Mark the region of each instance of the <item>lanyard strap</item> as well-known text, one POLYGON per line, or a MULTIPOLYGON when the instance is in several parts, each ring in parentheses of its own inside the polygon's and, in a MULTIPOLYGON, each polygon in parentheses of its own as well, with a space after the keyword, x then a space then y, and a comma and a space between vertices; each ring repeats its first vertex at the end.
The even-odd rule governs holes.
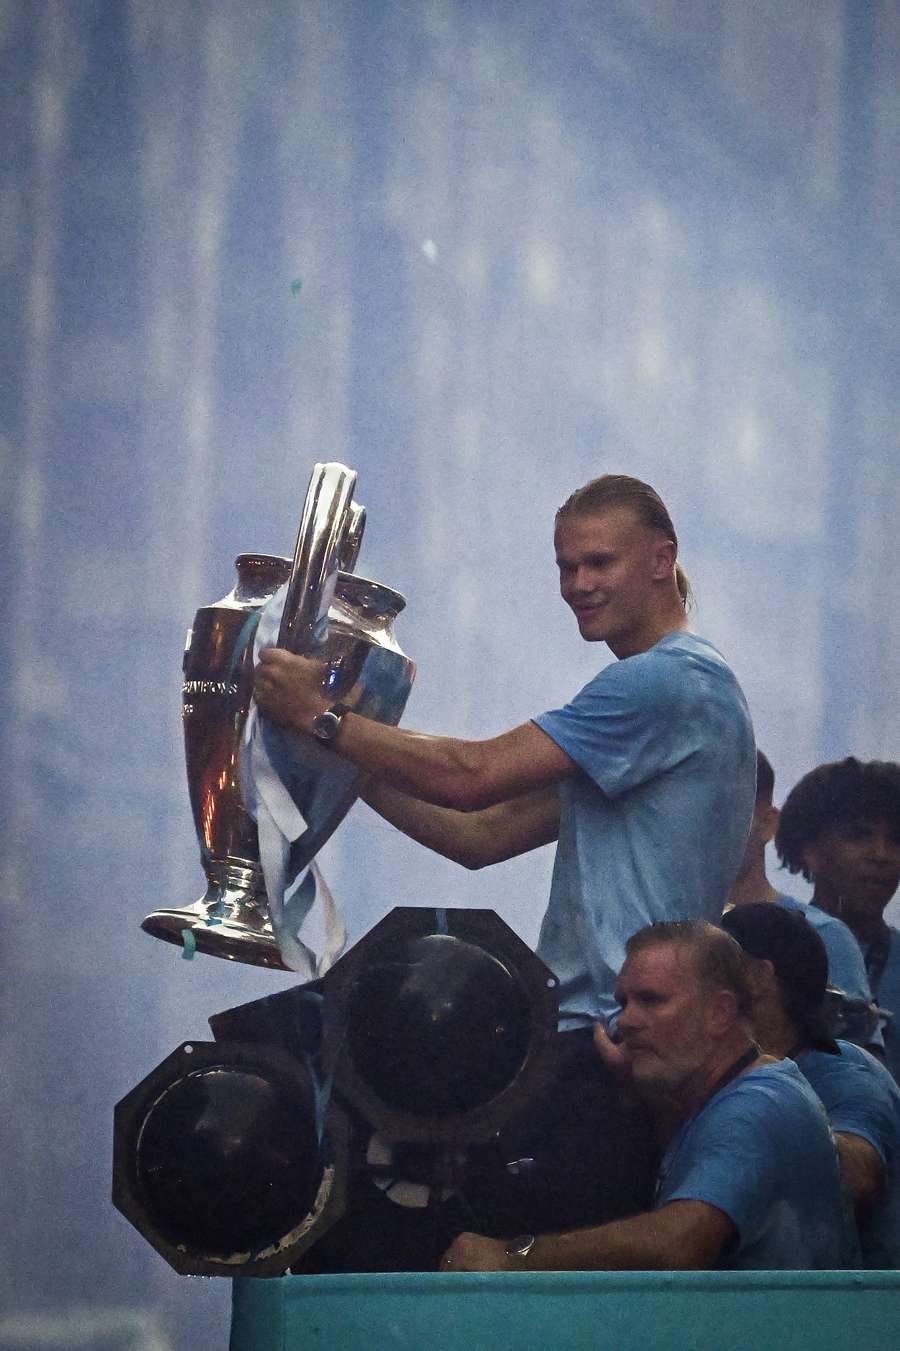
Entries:
MULTIPOLYGON (((745 1052, 735 1061, 715 1083, 700 1109, 701 1111, 712 1098, 760 1056, 761 1052, 757 1043, 752 1042, 745 1052)), ((656 1181, 655 1197, 658 1198, 689 1125, 696 1118, 692 1117, 684 1122, 673 1138, 660 1163, 656 1181)))
POLYGON ((753 1042, 747 1050, 734 1062, 715 1083, 706 1100, 707 1102, 758 1058, 761 1053, 758 1044, 753 1042))

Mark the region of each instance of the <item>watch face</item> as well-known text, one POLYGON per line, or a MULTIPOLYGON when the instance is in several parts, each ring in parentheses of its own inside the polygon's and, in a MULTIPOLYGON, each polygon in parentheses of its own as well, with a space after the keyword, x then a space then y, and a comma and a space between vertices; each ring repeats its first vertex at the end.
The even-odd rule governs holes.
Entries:
POLYGON ((337 704, 331 708, 316 716, 312 724, 312 732, 316 738, 326 742, 332 741, 337 735, 343 716, 348 710, 346 705, 337 704))
POLYGON ((329 710, 316 716, 312 726, 313 734, 322 741, 332 741, 336 735, 341 721, 340 716, 331 710, 329 710))

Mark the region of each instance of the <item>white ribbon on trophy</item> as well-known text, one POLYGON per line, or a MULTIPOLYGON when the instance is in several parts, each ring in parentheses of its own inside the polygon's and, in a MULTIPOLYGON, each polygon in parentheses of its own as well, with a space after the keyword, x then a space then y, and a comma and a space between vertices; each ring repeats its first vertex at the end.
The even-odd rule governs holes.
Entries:
MULTIPOLYGON (((263 870, 271 925, 285 965, 308 980, 321 976, 333 965, 346 943, 347 931, 344 918, 314 859, 294 878, 289 865, 291 846, 308 827, 289 790, 292 772, 299 764, 308 773, 310 757, 327 756, 331 778, 346 772, 348 784, 358 773, 353 766, 343 766, 334 755, 311 741, 298 748, 297 739, 261 716, 253 700, 242 735, 239 770, 244 807, 257 823, 261 865, 263 870), (317 925, 323 935, 321 955, 300 937, 300 932, 317 925)), ((254 665, 262 649, 276 644, 288 586, 282 585, 261 611, 254 641, 254 665)), ((331 592, 323 598, 326 617, 331 592)))

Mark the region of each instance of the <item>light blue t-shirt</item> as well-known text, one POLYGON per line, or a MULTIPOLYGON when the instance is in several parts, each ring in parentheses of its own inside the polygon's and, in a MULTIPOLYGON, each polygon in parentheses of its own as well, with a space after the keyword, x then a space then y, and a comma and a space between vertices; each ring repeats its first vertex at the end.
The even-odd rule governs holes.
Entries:
POLYGON ((817 931, 826 949, 828 960, 828 982, 830 986, 839 990, 848 998, 868 1003, 872 998, 862 952, 854 936, 846 924, 812 904, 806 904, 787 894, 779 893, 775 899, 775 903, 787 909, 799 911, 817 931))
POLYGON ((878 1152, 885 1164, 886 1184, 884 1195, 858 1226, 863 1259, 866 1268, 900 1268, 900 1089, 886 1068, 865 1050, 848 1041, 838 1040, 840 1056, 813 1049, 797 1056, 796 1063, 824 1105, 834 1131, 848 1132, 866 1139, 878 1152))
POLYGON ((550 896, 536 951, 560 980, 561 1029, 587 1025, 615 1011, 614 987, 628 937, 648 924, 662 920, 718 920, 744 851, 755 799, 755 748, 749 711, 737 680, 719 652, 707 641, 689 632, 674 632, 647 651, 615 662, 603 670, 566 706, 533 719, 584 771, 560 783, 561 821, 550 896))
POLYGON ((896 1082, 900 1083, 900 931, 890 925, 888 958, 873 995, 876 1003, 892 1015, 883 1028, 886 1064, 896 1082))
POLYGON ((655 1209, 677 1200, 700 1200, 722 1211, 734 1224, 737 1236, 716 1265, 720 1269, 840 1269, 859 1265, 859 1249, 841 1182, 836 1152, 823 1106, 791 1060, 766 1064, 740 1075, 715 1094, 674 1137, 663 1159, 655 1209))

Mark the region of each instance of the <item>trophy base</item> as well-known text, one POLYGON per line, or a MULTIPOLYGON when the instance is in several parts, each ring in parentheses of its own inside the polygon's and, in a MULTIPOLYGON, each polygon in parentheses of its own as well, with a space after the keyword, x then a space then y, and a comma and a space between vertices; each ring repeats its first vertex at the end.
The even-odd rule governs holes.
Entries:
POLYGON ((162 909, 154 911, 143 920, 141 929, 152 936, 185 948, 185 935, 188 931, 193 938, 192 950, 233 961, 285 971, 290 970, 285 964, 270 924, 257 893, 242 892, 234 886, 235 878, 230 878, 230 885, 221 886, 212 880, 205 896, 192 905, 181 909, 162 909))

